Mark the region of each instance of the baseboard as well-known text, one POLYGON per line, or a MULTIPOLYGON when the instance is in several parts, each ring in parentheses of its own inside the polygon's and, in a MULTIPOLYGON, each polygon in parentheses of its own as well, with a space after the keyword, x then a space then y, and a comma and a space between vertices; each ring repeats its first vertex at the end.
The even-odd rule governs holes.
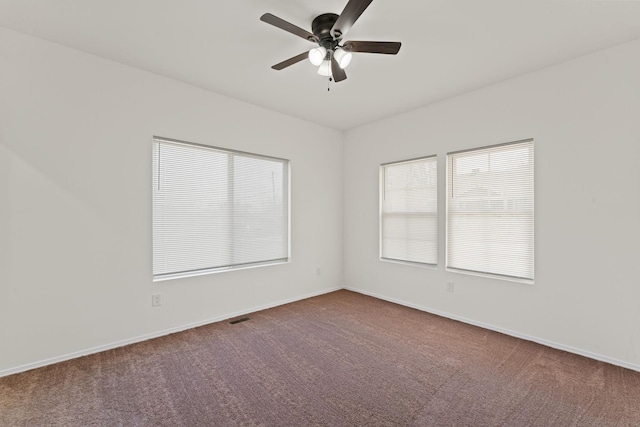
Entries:
POLYGON ((220 316, 199 321, 160 331, 78 351, 63 355, 30 363, 0 371, 0 377, 12 375, 41 367, 133 344, 217 322, 267 309, 344 289, 440 316, 529 341, 535 342, 542 345, 618 366, 640 372, 640 365, 631 363, 550 341, 481 322, 476 321, 424 306, 393 298, 356 288, 348 287, 337 287, 283 300, 220 316))
POLYGON ((336 287, 279 301, 224 315, 163 330, 111 343, 90 348, 30 363, 0 371, 0 378, 57 363, 129 345, 198 327, 267 309, 298 301, 343 289, 342 287, 336 287))
POLYGON ((640 372, 640 365, 635 364, 583 350, 562 344, 532 336, 520 333, 492 325, 458 316, 428 307, 415 304, 356 288, 350 287, 345 287, 344 289, 408 307, 475 326, 505 334, 511 336, 540 344, 545 346, 564 351, 607 363, 640 372))

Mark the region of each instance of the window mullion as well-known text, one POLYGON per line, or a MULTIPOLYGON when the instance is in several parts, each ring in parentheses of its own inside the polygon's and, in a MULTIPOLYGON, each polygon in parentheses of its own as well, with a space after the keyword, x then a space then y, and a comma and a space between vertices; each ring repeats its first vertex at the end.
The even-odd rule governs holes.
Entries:
POLYGON ((228 240, 228 245, 227 252, 229 255, 229 264, 233 265, 236 261, 236 255, 235 251, 236 247, 234 240, 235 236, 235 208, 234 165, 234 154, 230 152, 227 156, 227 213, 226 211, 228 226, 227 234, 228 240))

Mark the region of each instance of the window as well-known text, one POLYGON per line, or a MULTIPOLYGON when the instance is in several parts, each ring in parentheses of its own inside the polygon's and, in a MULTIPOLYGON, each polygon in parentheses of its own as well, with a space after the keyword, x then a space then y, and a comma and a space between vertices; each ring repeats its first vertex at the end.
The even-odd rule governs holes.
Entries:
POLYGON ((534 150, 533 139, 507 144, 448 154, 447 207, 447 268, 532 280, 534 276, 534 150))
POLYGON ((380 253, 381 259, 433 265, 437 264, 437 159, 435 156, 381 165, 380 253))
POLYGON ((274 158, 158 138, 153 138, 153 279, 187 275, 216 270, 287 261, 289 250, 288 160, 274 158))

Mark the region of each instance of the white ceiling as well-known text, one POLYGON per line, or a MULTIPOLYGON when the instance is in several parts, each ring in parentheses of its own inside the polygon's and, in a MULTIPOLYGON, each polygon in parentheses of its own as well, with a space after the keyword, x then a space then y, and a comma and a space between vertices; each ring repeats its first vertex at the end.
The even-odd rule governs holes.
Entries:
POLYGON ((346 40, 401 41, 403 46, 397 56, 357 53, 347 71, 348 79, 327 89, 328 80, 317 75, 315 68, 307 60, 280 71, 271 70, 270 66, 312 48, 311 43, 258 20, 263 13, 269 12, 309 31, 314 17, 325 12, 341 13, 347 0, 28 0, 0 0, 0 25, 267 108, 341 130, 347 130, 384 117, 406 111, 598 50, 640 37, 640 1, 534 0, 374 0, 346 36, 346 40))

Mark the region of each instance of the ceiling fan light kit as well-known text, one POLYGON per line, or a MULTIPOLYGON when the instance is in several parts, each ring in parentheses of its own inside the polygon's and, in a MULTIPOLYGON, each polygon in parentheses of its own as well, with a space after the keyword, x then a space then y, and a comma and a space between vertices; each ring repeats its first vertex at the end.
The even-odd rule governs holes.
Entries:
POLYGON ((379 54, 397 54, 401 46, 401 42, 353 41, 342 41, 343 37, 373 0, 349 0, 341 14, 327 13, 319 15, 313 20, 311 33, 269 13, 260 16, 262 21, 298 36, 319 46, 272 66, 274 70, 280 70, 308 58, 313 65, 318 66, 317 73, 323 76, 332 78, 336 83, 347 79, 344 70, 352 60, 353 52, 359 52, 379 54))

